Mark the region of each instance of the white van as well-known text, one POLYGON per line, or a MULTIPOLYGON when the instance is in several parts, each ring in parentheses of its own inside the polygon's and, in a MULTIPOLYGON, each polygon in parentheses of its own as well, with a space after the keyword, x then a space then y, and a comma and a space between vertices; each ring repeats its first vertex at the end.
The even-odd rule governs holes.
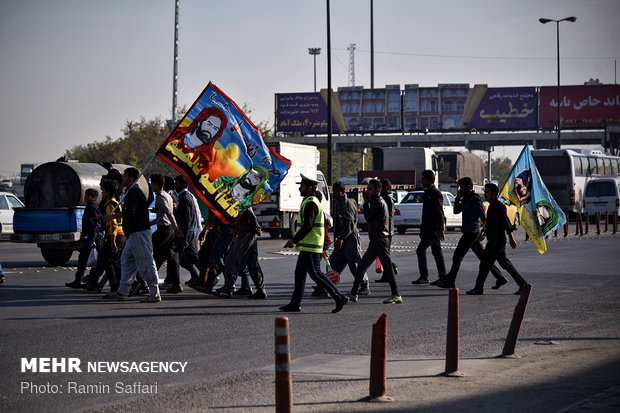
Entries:
POLYGON ((586 181, 583 200, 584 208, 584 212, 588 213, 592 215, 598 212, 605 214, 605 212, 620 212, 620 178, 597 178, 586 181))

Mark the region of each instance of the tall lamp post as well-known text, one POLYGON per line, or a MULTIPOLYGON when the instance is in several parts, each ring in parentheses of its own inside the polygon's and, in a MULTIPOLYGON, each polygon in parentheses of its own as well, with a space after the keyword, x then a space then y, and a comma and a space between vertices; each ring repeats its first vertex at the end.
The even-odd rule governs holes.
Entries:
POLYGON ((314 59, 314 92, 318 91, 317 90, 316 75, 316 56, 320 54, 321 50, 321 48, 308 48, 310 56, 311 55, 313 55, 314 59))
POLYGON ((551 22, 555 22, 557 30, 557 122, 557 145, 559 150, 561 146, 561 139, 560 135, 561 131, 561 118, 560 101, 561 97, 560 90, 560 46, 559 27, 559 23, 563 21, 575 22, 577 18, 573 16, 557 20, 545 18, 540 18, 539 21, 540 23, 545 24, 551 22))

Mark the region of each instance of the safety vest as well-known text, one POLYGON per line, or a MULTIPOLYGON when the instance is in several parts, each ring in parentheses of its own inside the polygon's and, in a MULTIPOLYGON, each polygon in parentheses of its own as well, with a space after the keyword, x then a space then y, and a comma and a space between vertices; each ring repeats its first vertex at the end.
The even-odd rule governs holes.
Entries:
POLYGON ((297 217, 296 228, 297 232, 302 226, 305 207, 308 203, 312 202, 317 206, 318 210, 315 220, 312 226, 312 230, 296 245, 296 250, 300 251, 304 251, 317 253, 321 253, 323 249, 325 233, 324 224, 324 215, 322 211, 321 206, 317 198, 313 196, 307 196, 302 202, 299 213, 297 217))

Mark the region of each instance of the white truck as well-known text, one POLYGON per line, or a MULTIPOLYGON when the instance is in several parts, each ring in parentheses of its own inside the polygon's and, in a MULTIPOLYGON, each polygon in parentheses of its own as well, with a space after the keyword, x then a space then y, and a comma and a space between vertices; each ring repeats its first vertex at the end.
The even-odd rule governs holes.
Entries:
POLYGON ((318 181, 317 191, 322 195, 321 205, 324 212, 330 214, 330 193, 324 175, 319 171, 317 166, 320 160, 320 153, 315 146, 290 143, 286 142, 267 143, 275 151, 291 161, 291 166, 286 176, 275 191, 267 198, 253 208, 263 232, 268 233, 273 239, 281 236, 286 239, 292 237, 295 231, 295 224, 302 199, 299 190, 300 174, 310 177, 315 177, 318 181))

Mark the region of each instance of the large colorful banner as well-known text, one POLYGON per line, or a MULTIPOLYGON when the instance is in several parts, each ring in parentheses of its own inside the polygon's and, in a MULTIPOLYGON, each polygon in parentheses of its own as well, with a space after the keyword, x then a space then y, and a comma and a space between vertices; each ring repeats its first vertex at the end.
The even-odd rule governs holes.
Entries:
POLYGON ((278 186, 287 173, 291 164, 289 160, 276 153, 266 146, 258 129, 233 101, 210 82, 158 151, 157 155, 181 173, 187 180, 194 193, 225 223, 232 224, 249 207, 260 202, 278 186))
MULTIPOLYGON (((612 125, 620 125, 620 85, 583 85, 579 86, 560 86, 560 111, 562 127, 602 127, 612 125)), ((552 127, 557 126, 557 86, 540 87, 539 120, 540 127, 552 127)))
POLYGON ((534 243, 541 255, 546 251, 545 237, 566 223, 566 217, 547 189, 538 172, 528 145, 526 145, 522 151, 500 193, 503 197, 509 200, 518 207, 520 223, 534 243))
POLYGON ((535 129, 537 120, 536 113, 536 91, 534 87, 487 88, 484 86, 481 88, 475 87, 471 90, 477 93, 470 93, 466 104, 466 108, 472 106, 473 112, 467 124, 466 129, 535 129), (484 94, 480 93, 484 90, 484 94))

